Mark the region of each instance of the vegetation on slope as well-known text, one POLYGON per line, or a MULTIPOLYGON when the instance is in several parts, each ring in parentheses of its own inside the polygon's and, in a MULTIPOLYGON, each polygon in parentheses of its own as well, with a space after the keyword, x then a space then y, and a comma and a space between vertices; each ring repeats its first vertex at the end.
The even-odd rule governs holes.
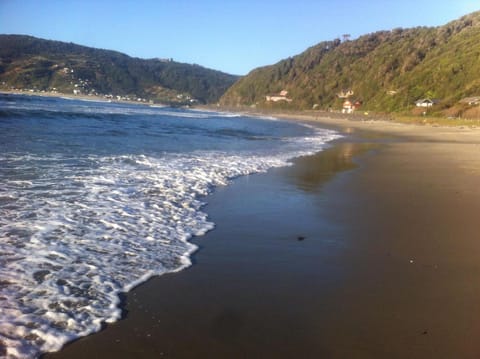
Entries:
POLYGON ((438 111, 454 106, 459 111, 466 110, 457 104, 459 100, 468 96, 480 96, 480 11, 466 16, 440 27, 433 28, 421 27, 409 29, 397 29, 369 34, 352 41, 342 41, 338 39, 321 43, 296 56, 281 61, 274 65, 256 69, 233 85, 220 100, 222 104, 228 106, 249 106, 300 109, 340 109, 344 100, 337 95, 343 91, 352 90, 353 94, 351 98, 362 102, 362 109, 382 112, 403 111, 413 108, 416 100, 423 98, 440 99, 439 104, 433 107, 438 111), (282 101, 274 102, 265 100, 267 95, 276 94, 283 90, 288 91, 288 97, 292 102, 282 101))
POLYGON ((0 83, 7 87, 41 90, 56 90, 64 93, 81 92, 85 94, 112 94, 118 96, 129 96, 153 99, 164 102, 180 102, 194 99, 204 103, 216 102, 225 91, 236 81, 238 77, 198 66, 175 62, 169 59, 146 59, 133 58, 118 52, 91 48, 63 42, 46 40, 20 35, 0 35, 0 83))

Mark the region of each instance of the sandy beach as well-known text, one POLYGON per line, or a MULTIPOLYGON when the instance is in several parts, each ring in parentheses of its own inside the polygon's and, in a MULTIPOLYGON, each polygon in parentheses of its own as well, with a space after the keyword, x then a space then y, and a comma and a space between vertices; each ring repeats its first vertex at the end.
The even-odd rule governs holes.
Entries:
POLYGON ((323 152, 296 160, 292 166, 240 178, 227 187, 221 187, 208 197, 206 211, 217 228, 193 241, 201 247, 194 257, 194 265, 185 271, 155 278, 129 292, 125 299, 125 318, 100 332, 67 345, 61 352, 43 356, 47 358, 423 358, 480 358, 478 307, 480 300, 480 248, 478 218, 480 211, 480 129, 403 125, 387 121, 334 119, 288 114, 283 117, 305 121, 340 130, 345 136, 323 152))

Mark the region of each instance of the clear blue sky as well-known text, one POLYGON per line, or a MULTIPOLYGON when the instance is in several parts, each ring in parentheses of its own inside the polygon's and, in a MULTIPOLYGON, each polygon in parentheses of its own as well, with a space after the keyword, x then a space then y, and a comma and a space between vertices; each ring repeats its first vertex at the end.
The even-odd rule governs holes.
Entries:
POLYGON ((480 0, 342 0, 186 0, 160 0, 154 1, 104 0, 0 0, 0 34, 26 34, 43 38, 77 43, 83 45, 120 51, 132 56, 147 58, 159 57, 172 58, 176 61, 198 64, 230 73, 242 75, 257 67, 272 64, 284 58, 300 53, 310 46, 348 34, 354 37, 380 30, 389 30, 396 27, 431 26, 441 25, 474 11, 480 10, 480 0))

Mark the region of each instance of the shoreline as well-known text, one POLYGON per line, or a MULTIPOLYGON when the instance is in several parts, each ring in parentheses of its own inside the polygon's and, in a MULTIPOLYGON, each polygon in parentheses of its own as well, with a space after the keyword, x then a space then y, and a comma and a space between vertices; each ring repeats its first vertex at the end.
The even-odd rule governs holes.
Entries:
POLYGON ((288 115, 288 118, 338 129, 348 136, 334 142, 332 147, 315 155, 296 159, 293 166, 237 179, 227 187, 218 189, 208 197, 207 214, 217 224, 214 230, 192 241, 201 248, 193 256, 193 266, 181 272, 153 278, 125 295, 126 317, 98 333, 66 345, 59 353, 45 354, 42 358, 130 358, 170 357, 175 358, 313 357, 398 358, 450 357, 477 358, 480 352, 475 333, 480 332, 480 324, 471 318, 480 297, 480 284, 475 279, 479 274, 476 214, 480 209, 480 131, 470 129, 412 126, 383 121, 367 122, 288 115))
POLYGON ((53 98, 91 102, 110 103, 124 104, 144 106, 155 107, 168 107, 167 105, 163 105, 159 104, 145 102, 121 100, 113 99, 109 99, 102 96, 96 96, 68 94, 47 92, 36 92, 22 91, 4 90, 0 90, 0 94, 8 95, 29 96, 33 96, 53 98))
MULTIPOLYGON (((160 323, 161 310, 157 301, 161 300, 163 305, 174 306, 168 310, 174 312, 173 316, 168 315, 169 325, 191 325, 186 317, 182 323, 177 323, 177 315, 184 316, 176 311, 175 306, 179 303, 183 305, 192 298, 180 298, 177 292, 177 279, 181 277, 180 290, 190 290, 190 286, 206 285, 212 289, 209 277, 215 272, 219 260, 225 266, 230 258, 222 259, 217 253, 223 255, 229 246, 233 244, 237 250, 242 251, 243 243, 219 242, 232 235, 229 226, 237 227, 235 232, 244 232, 243 223, 238 223, 238 219, 228 214, 226 224, 224 211, 243 216, 245 201, 249 201, 251 195, 259 194, 258 189, 251 193, 251 183, 260 180, 260 188, 270 187, 272 174, 279 187, 287 186, 291 187, 293 183, 281 183, 285 181, 300 181, 293 186, 300 186, 299 192, 319 189, 339 173, 355 169, 356 165, 352 161, 354 154, 364 154, 377 146, 366 143, 348 143, 342 138, 331 141, 332 145, 324 151, 292 160, 293 166, 273 168, 264 173, 259 173, 236 178, 226 187, 217 187, 214 192, 208 195, 205 210, 216 227, 203 236, 194 237, 189 241, 199 248, 191 257, 192 265, 181 271, 152 277, 129 292, 121 295, 122 318, 118 322, 106 325, 101 331, 68 343, 58 352, 42 354, 42 359, 95 357, 102 358, 150 358, 154 357, 191 358, 237 358, 236 354, 222 345, 222 354, 216 353, 200 354, 190 351, 174 354, 159 349, 155 346, 148 348, 156 336, 152 333, 160 323), (166 281, 167 288, 173 287, 173 299, 161 299, 162 291, 158 289, 158 281, 166 281), (312 170, 313 179, 307 179, 302 177, 310 177, 311 165, 326 160, 320 171, 312 170), (241 202, 223 206, 230 201, 232 186, 234 190, 235 201, 241 202), (128 349, 131 344, 130 335, 137 335, 136 347, 128 349), (213 249, 215 260, 211 262, 211 254, 204 257, 208 249, 213 249), (301 178, 295 179, 284 175, 292 172, 301 178), (296 173, 299 162, 302 168, 296 173), (112 344, 121 347, 112 349, 112 344), (201 273, 197 272, 200 265, 201 273), (213 248, 220 244, 220 248, 213 248)), ((322 230, 323 222, 313 225, 314 219, 308 209, 303 209, 295 216, 307 215, 311 217, 308 231, 297 230, 297 225, 287 220, 288 234, 283 234, 282 256, 290 256, 284 252, 297 243, 301 245, 316 235, 314 230, 322 230)), ((213 326, 222 326, 221 331, 236 331, 237 321, 236 314, 227 309, 215 321, 220 320, 213 326)), ((252 215, 262 222, 255 225, 261 232, 261 236, 269 237, 268 242, 275 241, 275 236, 279 232, 270 233, 269 228, 261 228, 264 224, 260 216, 265 214, 264 210, 253 206, 253 213, 246 214, 250 221, 252 215)), ((275 211, 280 217, 285 216, 274 209, 278 200, 275 187, 268 190, 272 192, 265 197, 267 211, 275 211)), ((244 266, 246 258, 240 259, 236 269, 248 271, 247 281, 252 273, 244 266)), ((222 284, 228 284, 233 273, 230 269, 222 275, 222 284)), ((328 243, 313 244, 335 249, 336 244, 328 243)), ((257 248, 257 244, 250 240, 250 250, 257 248)), ((262 265, 262 259, 256 257, 257 265, 262 265)), ((288 192, 283 194, 286 200, 292 194, 288 192)), ((316 201, 308 193, 309 201, 316 201)), ((212 294, 204 293, 208 296, 216 296, 214 291, 212 294)), ((295 211, 296 206, 290 208, 291 213, 295 211)), ((224 336, 220 332, 214 336, 224 336)), ((181 343, 180 332, 177 338, 181 343)), ((304 207, 300 202, 299 207, 304 207)))
MULTIPOLYGON (((435 141, 449 141, 465 143, 478 142, 480 139, 480 128, 475 126, 467 126, 463 125, 453 126, 445 126, 433 124, 414 124, 402 123, 394 120, 387 114, 349 114, 308 111, 295 111, 285 112, 264 110, 266 111, 247 110, 243 109, 236 112, 251 116, 270 116, 285 120, 291 120, 314 124, 329 128, 336 129, 351 134, 355 132, 370 132, 380 134, 386 136, 398 136, 414 140, 435 141)), ((231 111, 235 113, 235 109, 223 109, 231 111)))
POLYGON ((336 130, 344 134, 344 138, 331 142, 331 147, 314 155, 296 158, 291 167, 275 168, 265 173, 236 178, 227 188, 217 188, 207 199, 206 211, 216 226, 214 231, 190 241, 201 249, 192 256, 193 266, 182 271, 154 277, 121 296, 122 320, 105 326, 102 331, 67 344, 60 352, 43 355, 42 358, 79 358, 97 355, 102 358, 157 357, 187 358, 300 357, 418 357, 463 354, 467 358, 479 356, 480 352, 470 333, 480 331, 468 318, 480 296, 480 284, 473 283, 480 269, 475 256, 480 250, 476 243, 475 215, 480 209, 480 170, 480 132, 477 128, 406 125, 384 119, 349 115, 325 116, 315 113, 242 113, 248 115, 268 116, 336 130), (420 341, 414 334, 422 327, 421 336, 436 332, 432 342, 420 341), (451 337, 451 327, 462 334, 460 338, 451 337), (363 333, 357 329, 358 322, 367 330, 363 333), (407 345, 402 346, 397 338, 403 338, 407 345), (439 312, 447 319, 437 318, 439 312), (451 303, 461 303, 461 309, 451 303))
MULTIPOLYGON (((435 124, 412 124, 399 122, 392 119, 389 114, 377 114, 373 113, 366 115, 361 113, 347 114, 336 112, 331 112, 300 110, 291 111, 263 110, 240 108, 219 107, 211 105, 196 105, 182 108, 197 110, 226 112, 248 116, 261 117, 267 116, 287 120, 292 120, 320 125, 329 128, 341 130, 351 133, 351 130, 376 132, 385 135, 405 136, 416 139, 440 141, 450 140, 462 142, 478 141, 480 137, 480 127, 461 125, 444 126, 435 124)), ((100 96, 78 95, 44 92, 46 93, 5 90, 0 90, 0 94, 47 97, 96 102, 126 104, 153 107, 170 107, 170 105, 123 100, 109 99, 100 96)))

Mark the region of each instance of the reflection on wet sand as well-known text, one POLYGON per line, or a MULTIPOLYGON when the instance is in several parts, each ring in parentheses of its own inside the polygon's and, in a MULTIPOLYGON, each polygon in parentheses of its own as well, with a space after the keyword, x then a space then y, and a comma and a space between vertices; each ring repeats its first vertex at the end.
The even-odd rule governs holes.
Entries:
POLYGON ((354 169, 356 165, 353 160, 353 158, 366 153, 379 147, 379 144, 371 143, 362 143, 342 142, 314 156, 303 157, 296 160, 293 170, 288 172, 288 179, 296 185, 300 189, 304 191, 313 192, 318 191, 323 185, 334 177, 337 173, 354 169))

